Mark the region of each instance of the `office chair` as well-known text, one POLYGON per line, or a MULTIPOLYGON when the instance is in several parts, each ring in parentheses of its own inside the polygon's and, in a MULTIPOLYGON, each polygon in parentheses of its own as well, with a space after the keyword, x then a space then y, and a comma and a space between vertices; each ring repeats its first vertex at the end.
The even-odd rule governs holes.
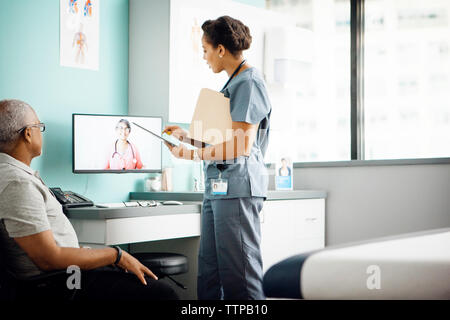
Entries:
MULTIPOLYGON (((18 292, 28 292, 36 290, 44 295, 40 297, 44 298, 46 292, 57 286, 66 286, 67 275, 66 270, 60 270, 54 271, 24 279, 20 279, 8 270, 4 262, 5 260, 2 249, 0 247, 0 301, 11 301, 20 298, 26 298, 26 297, 19 295, 18 292), (17 290, 21 288, 25 288, 28 290, 17 290)), ((73 300, 75 291, 66 293, 68 294, 59 297, 63 300, 73 300)))
MULTIPOLYGON (((65 270, 58 270, 35 276, 25 279, 19 279, 7 269, 3 252, 0 246, 0 301, 11 300, 24 297, 18 295, 18 292, 39 292, 38 297, 45 298, 45 293, 55 289, 65 288, 68 275, 65 270), (25 288, 28 290, 17 290, 21 288, 25 288)), ((188 272, 188 261, 186 256, 180 254, 170 253, 137 253, 132 255, 150 269, 160 279, 166 277, 172 281, 181 288, 186 289, 184 285, 173 279, 171 276, 188 272)), ((66 300, 70 301, 75 299, 76 290, 66 290, 62 295, 58 297, 62 300, 66 300)))

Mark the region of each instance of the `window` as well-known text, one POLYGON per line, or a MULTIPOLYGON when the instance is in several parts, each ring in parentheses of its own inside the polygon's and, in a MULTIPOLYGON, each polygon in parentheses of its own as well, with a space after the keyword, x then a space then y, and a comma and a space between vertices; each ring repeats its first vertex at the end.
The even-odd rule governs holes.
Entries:
POLYGON ((364 59, 364 143, 365 159, 394 159, 445 157, 450 157, 450 0, 431 0, 427 1, 417 0, 365 0, 364 59))
POLYGON ((266 0, 265 8, 283 17, 285 27, 265 30, 265 66, 264 71, 273 109, 271 119, 271 135, 269 147, 266 157, 266 162, 275 163, 282 157, 289 157, 295 162, 304 162, 350 160, 351 135, 350 118, 350 0, 266 0))
POLYGON ((252 47, 246 54, 252 64, 261 70, 264 74, 273 108, 271 122, 271 135, 268 152, 265 159, 267 163, 276 163, 283 157, 290 157, 293 162, 336 162, 348 160, 412 159, 450 157, 450 0, 234 0, 230 2, 246 5, 230 12, 250 26, 254 40, 252 47))

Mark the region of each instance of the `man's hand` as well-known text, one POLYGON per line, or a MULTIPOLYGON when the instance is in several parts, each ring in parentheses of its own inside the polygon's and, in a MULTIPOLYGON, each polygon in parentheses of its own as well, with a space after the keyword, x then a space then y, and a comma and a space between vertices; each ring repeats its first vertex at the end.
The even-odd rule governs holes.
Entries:
POLYGON ((120 260, 116 265, 128 272, 129 271, 136 275, 139 279, 144 285, 147 285, 147 283, 144 276, 147 275, 156 280, 158 280, 157 276, 149 269, 138 261, 138 260, 126 252, 122 250, 122 256, 120 260))

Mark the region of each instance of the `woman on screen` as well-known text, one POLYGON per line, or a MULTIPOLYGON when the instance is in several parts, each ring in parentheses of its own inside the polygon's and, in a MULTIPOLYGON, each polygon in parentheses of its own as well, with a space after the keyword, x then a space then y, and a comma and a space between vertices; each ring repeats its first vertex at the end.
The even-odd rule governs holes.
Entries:
POLYGON ((125 119, 121 119, 117 124, 115 128, 117 136, 117 139, 114 144, 108 159, 105 169, 119 170, 142 169, 143 165, 139 152, 135 145, 128 141, 129 136, 131 131, 131 127, 129 121, 125 119))

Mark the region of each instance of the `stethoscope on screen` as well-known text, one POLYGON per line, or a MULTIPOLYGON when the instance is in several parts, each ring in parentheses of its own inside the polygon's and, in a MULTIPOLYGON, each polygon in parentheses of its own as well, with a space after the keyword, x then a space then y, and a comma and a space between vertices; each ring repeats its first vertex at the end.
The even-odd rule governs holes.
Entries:
MULTIPOLYGON (((128 143, 131 149, 131 150, 133 157, 133 162, 135 166, 136 169, 136 167, 137 160, 136 159, 134 150, 132 144, 127 140, 128 143)), ((118 153, 117 148, 118 138, 115 143, 115 148, 114 152, 111 157, 113 160, 115 156, 115 155, 122 156, 120 155, 122 154, 118 153)))

